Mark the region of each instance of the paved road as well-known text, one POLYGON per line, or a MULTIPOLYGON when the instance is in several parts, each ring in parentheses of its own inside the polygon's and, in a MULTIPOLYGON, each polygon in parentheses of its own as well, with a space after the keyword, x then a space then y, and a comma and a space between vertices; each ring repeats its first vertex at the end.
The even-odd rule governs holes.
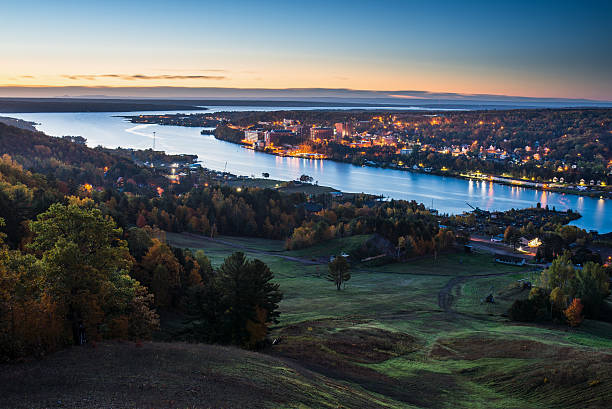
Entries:
POLYGON ((496 254, 505 255, 516 257, 524 258, 527 260, 531 260, 535 255, 535 253, 516 253, 509 247, 503 244, 496 243, 492 242, 487 238, 475 236, 470 237, 470 244, 474 248, 496 254))

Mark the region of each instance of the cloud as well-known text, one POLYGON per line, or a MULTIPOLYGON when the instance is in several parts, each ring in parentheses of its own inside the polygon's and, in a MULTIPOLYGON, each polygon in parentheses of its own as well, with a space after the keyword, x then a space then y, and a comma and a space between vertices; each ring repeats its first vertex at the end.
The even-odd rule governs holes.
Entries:
POLYGON ((93 75, 62 75, 63 78, 74 80, 83 80, 94 81, 101 78, 113 78, 130 81, 139 80, 222 80, 227 78, 226 76, 218 75, 154 75, 134 74, 130 75, 122 74, 97 74, 93 75))
POLYGON ((198 73, 217 72, 221 73, 225 73, 229 72, 228 70, 224 69, 187 69, 175 68, 173 69, 164 68, 160 69, 156 69, 156 71, 169 72, 174 73, 181 72, 198 73))

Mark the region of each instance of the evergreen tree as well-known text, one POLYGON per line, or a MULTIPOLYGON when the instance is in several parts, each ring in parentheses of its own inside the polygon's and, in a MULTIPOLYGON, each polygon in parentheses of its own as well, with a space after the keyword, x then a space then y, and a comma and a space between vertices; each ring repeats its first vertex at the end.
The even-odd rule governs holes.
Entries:
POLYGON ((349 271, 349 266, 348 262, 345 257, 339 256, 334 259, 333 261, 328 264, 329 271, 327 276, 327 280, 335 283, 338 291, 341 289, 341 285, 347 281, 351 278, 349 271))

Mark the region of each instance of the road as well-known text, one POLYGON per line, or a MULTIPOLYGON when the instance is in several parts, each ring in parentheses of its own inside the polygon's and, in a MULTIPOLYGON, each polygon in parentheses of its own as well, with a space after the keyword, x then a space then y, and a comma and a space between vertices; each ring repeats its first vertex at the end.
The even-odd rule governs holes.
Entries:
POLYGON ((452 290, 455 286, 465 282, 471 279, 475 279, 508 275, 515 274, 518 272, 516 271, 511 271, 507 272, 500 273, 480 274, 471 275, 463 276, 458 276, 453 278, 439 291, 438 296, 438 306, 446 312, 454 312, 451 307, 455 296, 452 295, 452 290))
POLYGON ((487 237, 472 236, 470 239, 470 244, 474 248, 479 250, 501 255, 506 255, 510 256, 523 258, 527 261, 531 260, 535 255, 535 253, 516 253, 509 247, 503 244, 492 242, 487 237))

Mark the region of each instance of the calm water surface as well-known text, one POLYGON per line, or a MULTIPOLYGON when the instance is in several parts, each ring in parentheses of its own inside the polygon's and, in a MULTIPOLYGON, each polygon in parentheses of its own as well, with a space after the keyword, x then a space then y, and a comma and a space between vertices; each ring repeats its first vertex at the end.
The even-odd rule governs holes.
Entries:
MULTIPOLYGON (((564 210, 570 208, 581 213, 584 217, 572 223, 582 228, 597 230, 602 233, 612 231, 612 201, 565 194, 554 193, 490 183, 386 169, 363 167, 329 161, 279 157, 249 150, 234 144, 217 140, 213 136, 200 134, 201 128, 194 128, 148 124, 131 124, 118 116, 140 114, 133 113, 34 113, 5 115, 39 123, 38 129, 50 135, 79 135, 87 138, 89 146, 118 147, 144 149, 152 147, 154 130, 156 134, 156 149, 172 153, 190 153, 197 154, 203 166, 211 169, 224 170, 235 174, 261 176, 262 172, 269 172, 271 179, 292 180, 303 174, 311 175, 319 184, 333 187, 348 192, 365 192, 397 199, 415 200, 436 208, 444 213, 455 214, 470 210, 468 204, 489 210, 504 210, 534 206, 537 202, 564 210)), ((272 107, 227 107, 211 107, 208 112, 228 110, 260 110, 264 111, 318 108, 272 107)))

